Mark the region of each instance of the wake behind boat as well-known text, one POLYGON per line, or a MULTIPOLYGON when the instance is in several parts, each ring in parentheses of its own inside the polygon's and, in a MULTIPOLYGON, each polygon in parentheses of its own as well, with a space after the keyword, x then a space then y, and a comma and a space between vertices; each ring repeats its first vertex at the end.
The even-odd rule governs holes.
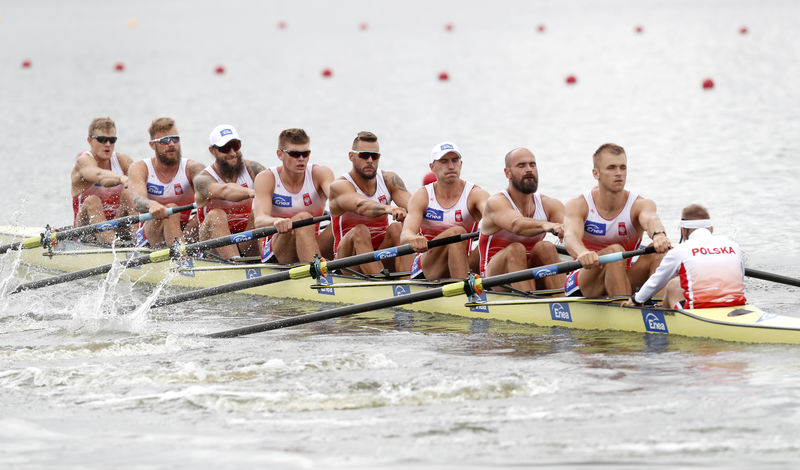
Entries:
MULTIPOLYGON (((615 299, 534 297, 511 293, 488 292, 468 299, 463 296, 437 298, 403 305, 408 310, 541 326, 602 330, 617 330, 643 333, 670 334, 757 343, 800 343, 800 319, 766 312, 753 305, 719 308, 693 309, 663 309, 648 307, 620 307, 615 299)), ((425 291, 445 285, 453 281, 415 281, 370 279, 331 274, 314 281, 306 279, 294 279, 244 290, 245 294, 292 298, 306 301, 357 304, 372 299, 380 299, 425 291)), ((126 268, 124 276, 131 280, 155 284, 170 276, 169 285, 192 289, 208 288, 285 271, 293 266, 258 263, 248 264, 219 261, 207 258, 189 257, 175 261, 126 268)), ((65 240, 50 248, 35 248, 11 253, 5 256, 20 256, 23 264, 52 271, 72 272, 145 254, 151 251, 130 248, 110 249, 106 246, 72 240, 65 240)), ((38 236, 44 229, 36 227, 0 226, 0 243, 10 243, 20 239, 38 236)))

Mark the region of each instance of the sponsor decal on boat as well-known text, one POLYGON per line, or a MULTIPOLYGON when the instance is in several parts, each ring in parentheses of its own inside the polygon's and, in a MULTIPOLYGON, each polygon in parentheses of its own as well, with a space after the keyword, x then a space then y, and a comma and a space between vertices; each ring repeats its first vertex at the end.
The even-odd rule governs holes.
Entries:
POLYGON ((768 313, 762 313, 762 315, 756 320, 756 324, 763 321, 767 321, 778 317, 777 316, 776 314, 768 313))
POLYGON ((602 223, 590 221, 586 220, 584 226, 585 232, 598 236, 602 236, 606 235, 606 224, 602 223))
POLYGON ((239 243, 251 240, 253 239, 252 231, 246 231, 244 232, 237 233, 230 235, 230 239, 232 243, 239 243))
MULTIPOLYGON (((486 302, 487 298, 485 292, 478 295, 474 294, 468 298, 470 303, 486 302)), ((469 306, 470 311, 474 312, 478 312, 489 313, 489 305, 480 305, 476 306, 469 306)))
POLYGON ((191 269, 194 267, 193 258, 185 258, 183 259, 178 259, 177 262, 178 271, 180 275, 188 277, 195 277, 195 272, 191 269))
POLYGON ((406 285, 396 285, 394 286, 393 287, 393 296, 396 297, 402 295, 409 294, 410 292, 410 287, 406 285))
POLYGON ((571 313, 568 303, 550 303, 549 306, 551 315, 551 319, 555 321, 572 322, 571 313))
POLYGON ((272 199, 272 205, 279 207, 292 207, 292 198, 287 195, 273 194, 272 199))
POLYGON ((645 328, 648 331, 660 333, 668 333, 668 330, 664 316, 662 312, 655 310, 648 310, 644 309, 641 311, 645 328))
POLYGON ((107 231, 115 228, 118 226, 118 222, 115 220, 113 221, 109 221, 103 222, 97 225, 97 230, 102 232, 103 231, 107 231))
MULTIPOLYGON (((332 276, 329 274, 323 277, 319 277, 318 280, 319 284, 333 286, 333 281, 332 276)), ((319 294, 330 295, 335 295, 334 288, 332 287, 326 287, 318 289, 319 294)))
POLYGON ((160 196, 164 195, 164 186, 148 182, 147 184, 146 182, 147 193, 153 195, 160 196))
POLYGON ((380 250, 374 252, 374 260, 380 260, 395 258, 398 254, 397 249, 393 247, 388 249, 380 250))
POLYGON ((439 221, 443 221, 443 211, 432 208, 427 208, 425 214, 424 213, 424 218, 428 220, 439 221))
POLYGON ((246 279, 250 279, 257 278, 262 276, 262 273, 260 268, 249 268, 245 270, 246 278, 246 279))

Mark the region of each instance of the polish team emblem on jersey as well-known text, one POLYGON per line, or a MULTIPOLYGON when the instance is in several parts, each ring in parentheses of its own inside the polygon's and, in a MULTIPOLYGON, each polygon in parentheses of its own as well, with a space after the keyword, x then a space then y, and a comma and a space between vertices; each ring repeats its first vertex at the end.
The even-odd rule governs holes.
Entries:
POLYGON ((379 195, 378 202, 380 202, 382 204, 388 204, 386 196, 382 195, 380 197, 379 195))
POLYGON ((183 189, 180 183, 176 183, 174 186, 174 194, 177 195, 182 195, 183 193, 183 189))
POLYGON ((455 221, 460 223, 461 222, 463 221, 461 210, 460 209, 455 211, 455 221))
POLYGON ((309 193, 305 193, 303 196, 303 201, 305 206, 309 206, 312 205, 312 200, 309 193))
POLYGON ((621 236, 627 236, 627 230, 625 222, 619 222, 618 229, 618 235, 621 236))

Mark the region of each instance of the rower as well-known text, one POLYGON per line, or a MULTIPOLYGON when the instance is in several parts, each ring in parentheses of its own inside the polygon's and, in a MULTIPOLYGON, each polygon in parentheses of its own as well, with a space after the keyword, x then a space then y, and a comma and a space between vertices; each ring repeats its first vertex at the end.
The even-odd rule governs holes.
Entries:
MULTIPOLYGON (((378 164, 381 154, 376 135, 370 132, 362 131, 355 138, 348 156, 353 166, 349 172, 335 180, 330 186, 331 194, 330 206, 334 239, 334 251, 336 259, 399 245, 402 223, 407 213, 406 209, 410 196, 401 178, 395 173, 378 169, 378 164), (395 221, 389 224, 389 215, 395 221)), ((394 272, 409 271, 413 259, 413 254, 394 258, 394 272)), ((360 265, 360 272, 367 274, 378 274, 384 269, 384 265, 380 260, 360 265)), ((391 264, 387 262, 386 268, 392 269, 391 264)))
POLYGON ((278 232, 265 240, 261 251, 262 261, 283 263, 308 262, 313 260, 316 255, 332 256, 332 237, 329 228, 320 233, 318 225, 311 225, 293 230, 291 222, 323 215, 329 194, 329 188, 334 176, 332 170, 323 165, 310 164, 310 138, 303 129, 291 128, 282 131, 279 136, 276 154, 282 164, 260 173, 255 180, 255 196, 253 207, 256 227, 275 226, 278 232))
POLYGON ((629 296, 634 288, 639 288, 656 268, 671 244, 657 214, 655 202, 625 189, 627 170, 627 157, 624 149, 619 145, 608 143, 599 147, 594 154, 592 174, 598 183, 596 187, 569 201, 566 206, 565 225, 566 229, 565 244, 568 252, 578 260, 583 267, 568 274, 565 285, 565 295, 592 297, 611 296, 629 296), (636 262, 622 261, 602 265, 598 264, 598 255, 637 249, 641 242, 641 234, 646 231, 653 241, 656 253, 639 257, 636 262))
POLYGON ((135 208, 141 213, 148 212, 155 218, 140 224, 136 236, 136 245, 141 246, 147 245, 154 247, 170 244, 177 239, 180 243, 197 241, 198 224, 197 218, 188 211, 167 216, 167 207, 171 207, 191 204, 195 202, 193 180, 204 168, 203 164, 182 157, 179 133, 172 118, 162 117, 153 121, 149 129, 151 139, 149 143, 156 156, 133 163, 130 168, 130 189, 134 197, 135 208))
POLYGON ((427 241, 476 231, 489 195, 485 190, 471 183, 461 179, 462 155, 456 145, 450 142, 443 142, 433 147, 429 165, 436 177, 435 181, 427 184, 415 192, 409 202, 407 215, 403 223, 400 243, 409 243, 417 253, 411 266, 411 278, 439 279, 446 278, 466 278, 472 265, 476 270, 479 263, 478 249, 471 252, 471 242, 468 240, 428 250, 427 241))
MULTIPOLYGON (((559 262, 558 254, 553 243, 544 240, 545 234, 550 231, 563 239, 563 229, 564 205, 558 200, 538 193, 538 169, 535 155, 527 148, 516 148, 506 154, 504 172, 508 182, 507 189, 490 197, 487 202, 481 223, 479 240, 481 276, 491 276, 559 262)), ((541 289, 559 289, 563 284, 564 275, 557 275, 538 280, 527 280, 516 283, 511 286, 526 291, 541 289)))
MULTIPOLYGON (((255 195, 254 186, 254 177, 264 169, 263 165, 253 161, 243 159, 241 148, 242 142, 234 126, 222 124, 211 130, 209 151, 216 160, 194 178, 195 199, 198 207, 199 237, 201 241, 222 237, 254 228, 254 219, 252 211, 252 199, 255 195)), ((258 252, 257 242, 254 240, 232 245, 215 248, 216 253, 221 257, 228 259, 241 256, 256 256, 258 252)))
MULTIPOLYGON (((109 220, 126 216, 132 213, 133 206, 130 194, 126 189, 128 182, 128 170, 133 161, 128 155, 116 153, 114 149, 117 140, 115 122, 108 117, 99 117, 90 122, 87 140, 91 148, 78 154, 71 173, 71 188, 74 217, 74 227, 100 223, 109 220)), ((95 234, 96 239, 105 243, 111 243, 116 236, 112 231, 104 231, 95 234)), ((122 233, 123 239, 127 233, 122 233)))
POLYGON ((736 242, 723 235, 713 235, 714 229, 708 211, 700 204, 692 204, 683 209, 680 225, 681 237, 680 244, 665 255, 654 273, 637 292, 623 305, 628 306, 644 304, 657 292, 666 287, 662 306, 670 308, 693 308, 726 307, 746 304, 744 293, 744 276, 745 270, 741 250, 736 242))

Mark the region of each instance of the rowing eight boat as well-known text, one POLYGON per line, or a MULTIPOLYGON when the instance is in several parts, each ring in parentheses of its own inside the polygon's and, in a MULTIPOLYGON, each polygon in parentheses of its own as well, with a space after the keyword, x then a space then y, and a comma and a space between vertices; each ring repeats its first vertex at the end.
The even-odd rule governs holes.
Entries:
MULTIPOLYGON (((489 292, 472 298, 445 297, 409 304, 403 307, 410 310, 554 327, 629 331, 645 333, 671 334, 758 343, 800 343, 800 319, 766 312, 752 305, 734 307, 684 310, 631 307, 621 307, 611 299, 528 297, 517 294, 489 292)), ((289 280, 248 289, 242 293, 280 297, 287 297, 318 302, 334 302, 350 304, 415 292, 441 286, 446 282, 360 279, 355 277, 333 274, 312 282, 306 279, 289 280)), ((292 266, 268 264, 237 264, 205 259, 189 258, 170 263, 151 264, 127 269, 124 275, 133 281, 158 283, 170 276, 168 284, 193 289, 211 287, 286 270, 292 266)), ((142 254, 148 250, 124 249, 112 250, 88 243, 66 239, 50 249, 38 248, 8 253, 6 257, 20 256, 21 263, 50 270, 70 272, 104 264, 142 254)), ((0 226, 0 243, 7 243, 40 234, 43 228, 0 226)))

